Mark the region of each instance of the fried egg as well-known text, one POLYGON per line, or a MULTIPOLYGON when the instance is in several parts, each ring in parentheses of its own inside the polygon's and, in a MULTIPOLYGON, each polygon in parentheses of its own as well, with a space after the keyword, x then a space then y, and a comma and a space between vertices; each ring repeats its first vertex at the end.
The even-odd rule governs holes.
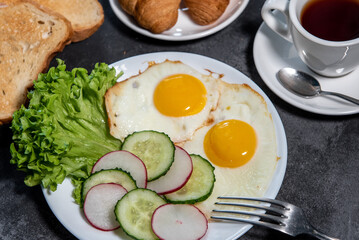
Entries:
POLYGON ((259 197, 264 195, 273 176, 277 162, 277 148, 274 124, 263 97, 247 85, 231 84, 222 81, 218 81, 218 85, 220 90, 220 96, 216 110, 211 112, 210 116, 212 124, 204 127, 196 131, 191 140, 187 141, 182 145, 184 149, 191 153, 198 154, 208 159, 215 166, 215 174, 216 180, 213 192, 209 198, 203 202, 196 204, 205 214, 209 218, 211 212, 213 208, 218 196, 242 196, 259 197))
POLYGON ((221 74, 213 74, 203 75, 191 67, 180 62, 166 61, 159 64, 153 64, 146 70, 138 75, 118 83, 107 92, 105 102, 109 120, 111 134, 115 137, 122 140, 129 134, 135 131, 152 130, 164 132, 178 145, 184 148, 188 153, 200 155, 210 161, 215 168, 216 181, 211 196, 204 201, 196 204, 203 212, 209 218, 218 196, 244 196, 259 197, 264 195, 274 174, 277 162, 277 147, 274 124, 263 97, 246 84, 229 84, 220 79, 221 74))
POLYGON ((122 140, 129 134, 136 131, 147 130, 152 130, 164 132, 170 136, 172 141, 177 143, 189 140, 197 129, 207 124, 209 114, 216 108, 219 95, 216 85, 216 81, 210 74, 206 75, 202 74, 189 66, 177 61, 166 61, 162 63, 150 65, 143 73, 116 84, 108 90, 105 96, 105 100, 111 134, 115 137, 122 140))

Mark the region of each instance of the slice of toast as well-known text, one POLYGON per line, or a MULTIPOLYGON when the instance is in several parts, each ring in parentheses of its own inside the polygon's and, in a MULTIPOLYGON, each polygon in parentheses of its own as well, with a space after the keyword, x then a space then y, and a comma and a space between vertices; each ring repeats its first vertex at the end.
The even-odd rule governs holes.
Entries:
POLYGON ((50 62, 56 53, 62 51, 65 45, 69 43, 73 33, 71 23, 61 15, 50 11, 35 3, 28 0, 18 1, 0 0, 0 125, 11 121, 13 113, 25 103, 28 89, 33 85, 33 81, 37 79, 38 74, 47 69, 50 62))
POLYGON ((104 21, 104 14, 102 6, 97 0, 34 0, 38 3, 59 13, 68 19, 72 23, 72 27, 74 31, 74 34, 72 38, 72 42, 77 42, 85 39, 91 36, 101 26, 104 21))

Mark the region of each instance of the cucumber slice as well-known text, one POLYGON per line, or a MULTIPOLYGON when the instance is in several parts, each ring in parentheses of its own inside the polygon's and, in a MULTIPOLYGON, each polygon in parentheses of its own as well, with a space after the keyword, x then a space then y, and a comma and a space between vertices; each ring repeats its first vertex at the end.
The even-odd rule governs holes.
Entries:
POLYGON ((154 233, 151 226, 151 222, 152 216, 155 210, 160 206, 166 204, 166 201, 153 191, 146 189, 134 189, 126 194, 123 198, 118 201, 115 208, 115 213, 117 220, 126 234, 135 239, 143 239, 147 240, 158 239, 158 238, 154 233))
POLYGON ((149 131, 145 130, 147 131, 135 132, 125 138, 122 146, 122 150, 128 151, 134 154, 142 160, 146 166, 147 170, 148 177, 148 181, 152 181, 166 174, 166 173, 170 168, 174 160, 175 147, 173 143, 169 137, 165 133, 153 131, 149 131))
POLYGON ((193 162, 193 171, 191 176, 187 183, 179 190, 169 194, 164 195, 167 201, 173 203, 179 203, 192 204, 206 200, 212 193, 215 181, 214 168, 211 163, 207 160, 198 155, 192 154, 190 155, 193 162))
POLYGON ((119 184, 124 187, 127 191, 130 191, 136 188, 137 188, 136 183, 129 173, 119 169, 111 169, 109 170, 102 170, 93 174, 83 182, 82 189, 82 202, 84 202, 86 195, 91 188, 96 185, 104 183, 115 183, 119 184))

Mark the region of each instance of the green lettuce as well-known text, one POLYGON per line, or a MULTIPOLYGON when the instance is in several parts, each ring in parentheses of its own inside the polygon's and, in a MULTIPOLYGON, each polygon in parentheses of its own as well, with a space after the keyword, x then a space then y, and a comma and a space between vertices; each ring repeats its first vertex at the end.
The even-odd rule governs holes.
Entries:
POLYGON ((34 82, 34 89, 28 93, 29 103, 27 109, 24 105, 14 114, 11 128, 13 132, 13 142, 10 147, 12 158, 10 162, 17 165, 18 169, 26 172, 25 185, 32 186, 42 184, 45 188, 49 187, 52 191, 56 190, 58 184, 62 183, 65 177, 70 177, 75 185, 75 200, 79 202, 81 182, 89 176, 92 166, 100 157, 106 153, 120 148, 121 142, 110 135, 107 122, 107 116, 104 103, 104 95, 109 87, 114 85, 118 77, 114 69, 103 63, 97 64, 89 75, 85 68, 76 68, 71 71, 67 71, 64 62, 58 59, 58 66, 50 68, 48 73, 39 75, 38 80, 34 82))

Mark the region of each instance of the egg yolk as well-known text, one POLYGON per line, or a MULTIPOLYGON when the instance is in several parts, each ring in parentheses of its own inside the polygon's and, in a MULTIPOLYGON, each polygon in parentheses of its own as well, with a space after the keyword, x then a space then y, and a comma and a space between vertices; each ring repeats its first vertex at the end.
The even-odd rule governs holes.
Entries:
POLYGON ((255 152, 257 144, 257 139, 255 131, 252 126, 245 122, 239 120, 235 120, 231 119, 220 122, 213 126, 207 133, 204 140, 204 149, 207 156, 212 163, 218 166, 222 167, 226 167, 233 168, 241 166, 247 163, 253 156, 255 152))
POLYGON ((206 89, 202 82, 198 79, 190 75, 184 74, 176 74, 165 78, 158 84, 154 92, 154 104, 158 110, 158 111, 167 116, 176 117, 180 117, 192 115, 199 113, 203 109, 206 104, 206 93, 207 95, 206 89))

